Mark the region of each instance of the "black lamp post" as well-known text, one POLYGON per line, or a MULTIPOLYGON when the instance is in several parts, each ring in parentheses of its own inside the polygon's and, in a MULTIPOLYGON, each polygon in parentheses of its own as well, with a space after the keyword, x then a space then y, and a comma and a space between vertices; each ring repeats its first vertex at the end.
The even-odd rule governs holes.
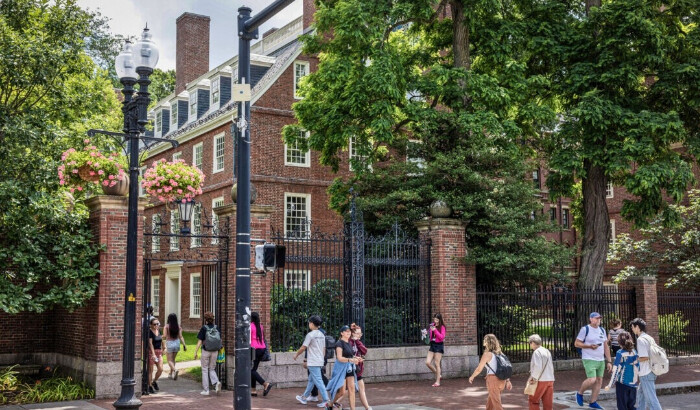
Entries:
POLYGON ((191 219, 195 204, 194 200, 188 200, 182 199, 177 202, 181 221, 184 223, 181 229, 181 234, 186 235, 190 234, 191 232, 189 225, 191 219))

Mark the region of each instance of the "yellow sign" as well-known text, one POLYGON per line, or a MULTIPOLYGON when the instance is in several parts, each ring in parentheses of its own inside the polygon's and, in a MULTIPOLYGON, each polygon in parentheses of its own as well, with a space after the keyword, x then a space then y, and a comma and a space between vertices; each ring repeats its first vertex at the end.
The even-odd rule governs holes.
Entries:
POLYGON ((135 302, 136 300, 136 299, 133 294, 134 293, 130 293, 128 299, 129 302, 135 302))

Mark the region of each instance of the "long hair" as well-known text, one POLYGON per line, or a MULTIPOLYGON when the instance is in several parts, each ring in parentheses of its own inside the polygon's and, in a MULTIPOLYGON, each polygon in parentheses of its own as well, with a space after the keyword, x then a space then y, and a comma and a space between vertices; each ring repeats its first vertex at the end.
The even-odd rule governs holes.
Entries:
POLYGON ((629 351, 627 352, 632 352, 634 348, 634 342, 632 337, 630 333, 626 331, 622 331, 618 336, 618 343, 623 349, 629 351))
POLYGON ((484 336, 484 345, 485 351, 488 351, 495 354, 501 354, 501 347, 500 343, 497 338, 494 334, 488 334, 484 336))
POLYGON ((440 313, 436 313, 433 317, 433 319, 437 318, 439 321, 437 328, 438 330, 445 327, 445 326, 442 315, 440 313))
POLYGON ((178 322, 177 317, 175 313, 172 313, 168 315, 167 322, 169 335, 171 339, 175 339, 178 338, 179 333, 180 329, 178 322))
POLYGON ((262 338, 263 340, 260 322, 260 317, 258 312, 252 312, 251 317, 251 322, 255 325, 256 331, 256 339, 260 342, 262 343, 262 338))

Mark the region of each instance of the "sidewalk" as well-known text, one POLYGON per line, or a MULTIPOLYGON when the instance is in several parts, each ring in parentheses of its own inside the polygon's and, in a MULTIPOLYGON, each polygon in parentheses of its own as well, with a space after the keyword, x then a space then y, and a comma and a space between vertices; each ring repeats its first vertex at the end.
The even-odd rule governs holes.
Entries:
MULTIPOLYGON (((433 388, 430 381, 417 381, 367 384, 367 396, 374 410, 404 409, 408 410, 451 409, 484 409, 487 394, 483 378, 478 378, 472 386, 464 379, 452 379, 444 380, 441 387, 433 388)), ((206 397, 199 394, 201 386, 192 380, 181 378, 175 382, 164 377, 159 382, 161 393, 142 397, 143 404, 142 409, 233 409, 233 392, 223 390, 217 397, 212 391, 212 396, 206 397)), ((267 397, 253 398, 253 409, 311 409, 315 406, 303 406, 296 402, 294 396, 301 393, 299 388, 287 389, 273 389, 267 397)), ((691 366, 674 366, 669 373, 659 378, 658 382, 663 385, 674 384, 681 385, 688 382, 700 382, 700 364, 691 366)), ((518 375, 513 377, 514 390, 503 392, 504 409, 527 409, 526 396, 522 393, 527 375, 518 375)), ((556 372, 555 392, 560 393, 571 392, 577 389, 584 377, 583 371, 556 372)), ((91 403, 105 409, 112 409, 112 400, 91 401, 91 403)), ((571 407, 564 404, 555 404, 555 409, 566 409, 571 407)), ((357 395, 357 409, 363 409, 357 395)), ((348 407, 347 398, 343 404, 348 407)))

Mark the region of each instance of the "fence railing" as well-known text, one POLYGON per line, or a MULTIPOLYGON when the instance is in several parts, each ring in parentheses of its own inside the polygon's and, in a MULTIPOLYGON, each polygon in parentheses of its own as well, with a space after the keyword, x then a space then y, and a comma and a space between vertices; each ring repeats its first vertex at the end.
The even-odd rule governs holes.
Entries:
POLYGON ((700 314, 700 292, 678 292, 660 291, 657 295, 659 328, 659 344, 666 349, 667 354, 673 356, 700 354, 700 322, 698 318, 700 314))
POLYGON ((479 345, 479 355, 483 349, 481 341, 484 335, 490 333, 495 334, 501 343, 503 351, 513 362, 529 362, 532 352, 527 341, 530 334, 539 334, 542 338, 544 347, 548 348, 552 353, 553 360, 562 360, 580 357, 574 346, 575 339, 581 327, 588 323, 589 314, 594 311, 598 312, 603 316, 602 325, 608 330, 611 319, 618 318, 624 323, 629 323, 636 315, 636 303, 634 290, 607 289, 592 291, 584 291, 566 287, 548 287, 534 290, 524 288, 502 289, 490 289, 480 288, 477 292, 477 318, 479 345))

